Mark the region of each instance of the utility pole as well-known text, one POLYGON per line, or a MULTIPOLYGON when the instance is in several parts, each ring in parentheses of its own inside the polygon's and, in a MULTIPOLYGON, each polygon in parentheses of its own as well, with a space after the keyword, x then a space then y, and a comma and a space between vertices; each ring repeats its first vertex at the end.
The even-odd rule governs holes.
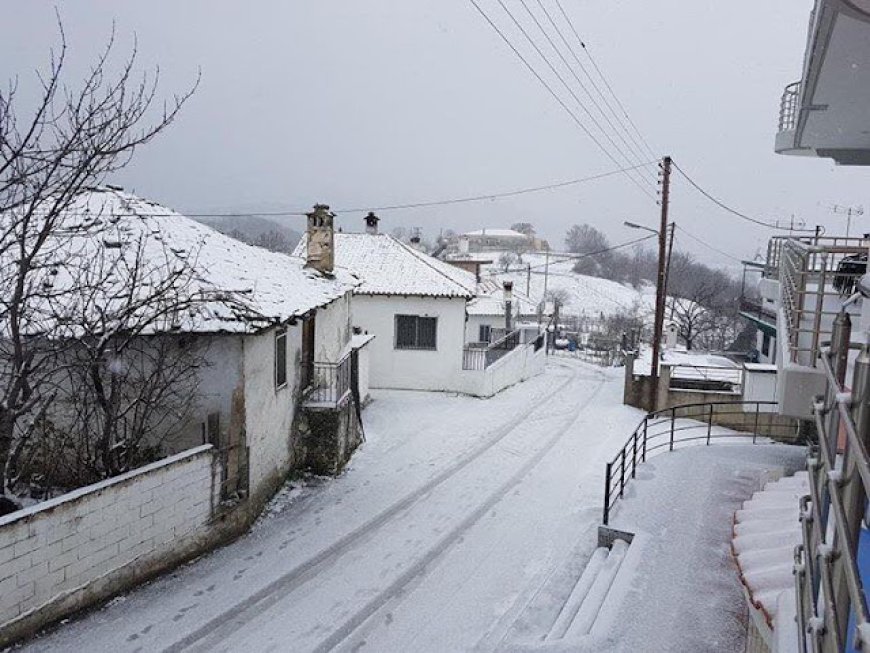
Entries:
POLYGON ((531 269, 531 264, 527 264, 526 285, 526 293, 527 297, 531 297, 530 289, 531 269))
POLYGON ((543 299, 545 303, 547 299, 548 285, 549 259, 549 247, 545 251, 545 271, 544 284, 543 299))
MULTIPOLYGON (((671 262, 673 252, 674 234, 676 227, 675 221, 669 224, 670 231, 666 261, 665 272, 665 294, 669 286, 669 281, 671 262)), ((670 315, 670 320, 673 321, 674 317, 675 305, 672 300, 670 315)), ((665 305, 666 303, 666 295, 665 297, 665 305)))
POLYGON ((666 156, 660 165, 662 177, 661 212, 661 224, 658 232, 659 248, 654 331, 652 347, 651 380, 653 386, 651 411, 656 410, 658 401, 659 360, 664 318, 666 294, 666 268, 668 217, 670 184, 672 160, 670 156, 666 156))

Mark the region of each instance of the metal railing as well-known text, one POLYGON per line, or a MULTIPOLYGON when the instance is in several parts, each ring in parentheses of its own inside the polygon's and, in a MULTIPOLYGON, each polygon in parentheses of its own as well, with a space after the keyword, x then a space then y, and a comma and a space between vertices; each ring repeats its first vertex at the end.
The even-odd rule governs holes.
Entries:
POLYGON ((849 237, 814 235, 789 235, 787 236, 773 236, 768 241, 766 257, 763 267, 763 276, 773 279, 779 279, 779 270, 782 260, 782 252, 785 244, 791 241, 825 249, 829 248, 856 247, 866 246, 867 242, 863 237, 849 237))
POLYGON ((789 131, 795 129, 799 112, 799 102, 801 86, 801 82, 799 81, 790 84, 785 87, 781 100, 778 127, 779 132, 789 131))
POLYGON ((716 392, 723 392, 741 394, 743 382, 743 369, 735 367, 731 368, 725 367, 681 365, 667 365, 670 369, 670 376, 669 389, 682 390, 716 392))
POLYGON ((329 404, 336 405, 342 402, 349 394, 351 389, 352 369, 352 357, 349 353, 336 363, 318 362, 313 363, 313 378, 312 383, 305 396, 306 403, 329 404))
POLYGON ((804 365, 812 365, 818 356, 821 342, 831 333, 831 323, 840 310, 843 298, 851 294, 860 278, 866 270, 867 245, 863 239, 854 239, 857 244, 809 244, 797 239, 788 239, 781 244, 779 272, 781 305, 785 318, 791 361, 804 365))
POLYGON ((744 314, 752 317, 761 322, 764 322, 775 326, 776 322, 776 313, 774 308, 771 304, 767 304, 759 297, 750 297, 745 295, 740 298, 740 312, 744 314))
POLYGON ((757 444, 759 436, 787 440, 796 439, 798 435, 798 421, 783 418, 775 412, 776 402, 717 401, 713 402, 688 404, 656 411, 645 416, 612 461, 606 462, 603 511, 603 524, 608 525, 611 512, 617 501, 624 496, 626 485, 636 477, 637 467, 657 452, 673 451, 678 445, 695 442, 703 442, 708 446, 715 440, 729 440, 757 444), (730 429, 735 432, 714 432, 714 426, 730 429))
POLYGON ((466 346, 463 350, 463 370, 480 370, 485 369, 519 346, 521 342, 521 330, 516 330, 497 340, 484 348, 466 346))
POLYGON ((839 653, 848 649, 850 616, 854 620, 854 649, 870 651, 870 616, 856 558, 861 526, 870 492, 870 461, 866 447, 870 433, 870 349, 865 345, 854 364, 852 391, 846 391, 845 384, 851 326, 844 313, 835 325, 832 347, 823 347, 819 357, 819 366, 824 372, 828 385, 825 395, 814 399, 814 412, 819 442, 809 449, 807 464, 810 493, 800 499, 801 543, 794 550, 794 569, 799 645, 801 653, 839 653))

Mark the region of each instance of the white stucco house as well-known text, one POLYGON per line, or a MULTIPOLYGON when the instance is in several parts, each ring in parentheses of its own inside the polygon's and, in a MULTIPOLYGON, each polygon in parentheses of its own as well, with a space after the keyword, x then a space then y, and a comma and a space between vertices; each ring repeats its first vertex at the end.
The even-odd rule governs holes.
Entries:
MULTIPOLYGON (((158 444, 164 456, 209 442, 221 453, 223 496, 250 499, 255 511, 278 488, 292 469, 311 467, 321 473, 338 472, 361 439, 359 410, 369 383, 359 377, 367 341, 352 338, 351 319, 352 291, 360 279, 345 270, 322 269, 321 263, 246 245, 169 209, 116 189, 101 188, 81 194, 69 209, 69 221, 90 224, 63 244, 71 253, 55 273, 55 288, 69 282, 80 270, 98 264, 112 271, 93 306, 109 313, 119 290, 144 293, 169 270, 186 269, 185 291, 192 299, 184 309, 154 322, 136 336, 146 343, 152 338, 170 338, 180 347, 198 352, 196 387, 185 423, 158 444), (137 284, 130 275, 135 258, 146 262, 148 283, 137 284), (327 418, 314 420, 322 429, 312 427, 311 411, 319 411, 327 418)), ((323 209, 317 208, 309 217, 309 227, 320 219, 323 209)), ((123 351, 113 364, 124 365, 123 351)))
MULTIPOLYGON (((361 283, 353 291, 352 321, 355 331, 376 336, 370 346, 370 383, 373 388, 405 389, 460 392, 480 396, 487 396, 541 371, 544 363, 544 352, 531 342, 524 344, 517 337, 502 345, 501 349, 487 353, 484 349, 467 347, 468 305, 478 296, 478 283, 473 274, 435 258, 377 231, 377 216, 368 215, 366 233, 334 233, 335 267, 345 268, 360 277, 361 283)), ((309 235, 305 235, 293 254, 300 255, 308 250, 309 235)))
POLYGON ((483 228, 461 234, 458 238, 457 246, 460 253, 475 252, 495 252, 520 250, 543 251, 549 249, 548 243, 540 238, 510 229, 500 228, 483 228))

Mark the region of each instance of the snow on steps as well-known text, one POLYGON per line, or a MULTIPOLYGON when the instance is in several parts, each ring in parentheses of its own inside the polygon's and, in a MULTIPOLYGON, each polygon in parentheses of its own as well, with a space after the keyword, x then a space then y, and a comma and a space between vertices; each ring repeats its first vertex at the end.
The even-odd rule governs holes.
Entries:
MULTIPOLYGON (((554 599, 559 597, 559 605, 550 617, 552 625, 544 632, 527 626, 534 622, 543 625, 540 620, 541 612, 529 619, 515 617, 512 626, 499 636, 489 639, 475 649, 481 653, 509 650, 513 653, 594 653, 604 650, 622 618, 622 604, 636 582, 636 572, 641 566, 647 535, 640 533, 621 533, 611 529, 603 539, 599 529, 599 548, 595 549, 582 569, 574 567, 575 579, 569 586, 558 582, 540 594, 548 594, 554 599), (556 589, 561 584, 562 592, 556 589)), ((528 604, 522 613, 530 612, 528 604)), ((541 603, 545 604, 550 600, 544 599, 541 603)))
POLYGON ((613 543, 612 548, 600 547, 596 549, 562 609, 546 638, 547 643, 564 639, 577 640, 589 635, 608 602, 613 602, 618 599, 614 590, 617 577, 627 556, 629 545, 626 541, 619 539, 613 543))
POLYGON ((750 613, 760 634, 769 646, 773 646, 776 639, 778 647, 796 631, 792 626, 794 610, 793 549, 801 540, 799 513, 799 498, 808 492, 808 477, 806 472, 799 472, 793 476, 769 482, 734 514, 732 548, 746 596, 753 609, 750 613), (777 628, 778 623, 784 627, 777 628))

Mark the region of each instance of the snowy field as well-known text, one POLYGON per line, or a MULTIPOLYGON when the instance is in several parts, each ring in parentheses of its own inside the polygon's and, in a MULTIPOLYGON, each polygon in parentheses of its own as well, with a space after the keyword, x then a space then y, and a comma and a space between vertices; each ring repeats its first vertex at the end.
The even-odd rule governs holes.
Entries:
MULTIPOLYGON (((554 256, 550 256, 547 289, 564 292, 566 299, 564 314, 597 317, 602 313, 607 316, 622 312, 638 309, 645 313, 653 310, 655 297, 655 288, 651 286, 645 287, 641 292, 629 286, 605 279, 577 274, 572 271, 575 261, 554 256)), ((526 293, 527 279, 526 265, 531 265, 532 269, 530 279, 530 296, 537 302, 544 296, 545 264, 546 258, 544 253, 528 253, 523 255, 523 265, 513 264, 515 269, 507 273, 503 273, 496 264, 487 267, 487 273, 498 274, 499 278, 513 280, 516 289, 526 293)), ((500 252, 487 252, 474 255, 498 261, 500 252)))
MULTIPOLYGON (((286 489, 248 536, 27 644, 22 650, 110 652, 133 651, 489 651, 537 649, 594 549, 601 512, 603 466, 638 423, 641 412, 621 405, 622 370, 601 370, 571 360, 551 359, 546 373, 487 400, 430 393, 380 391, 364 413, 367 440, 343 476, 286 489)), ((623 621, 620 610, 611 615, 616 621, 606 647, 588 650, 730 650, 721 646, 685 648, 638 648, 645 628, 678 627, 677 589, 691 590, 691 579, 658 561, 669 551, 691 556, 709 543, 719 552, 728 544, 698 537, 704 521, 723 518, 717 528, 728 530, 727 510, 748 491, 748 482, 729 489, 726 482, 745 464, 759 468, 782 447, 720 447, 664 454, 650 461, 615 514, 615 523, 648 532, 640 540, 656 560, 657 575, 639 574, 624 603, 647 601, 661 593, 671 616, 623 621), (666 466, 679 466, 680 456, 747 449, 715 463, 715 476, 693 458, 690 474, 677 475, 680 491, 656 489, 655 481, 667 482, 666 466), (688 512, 683 513, 680 494, 691 495, 688 512), (665 511, 665 521, 646 514, 652 509, 665 511), (707 503, 726 499, 726 509, 707 503)), ((721 576, 711 591, 738 580, 721 576)))

